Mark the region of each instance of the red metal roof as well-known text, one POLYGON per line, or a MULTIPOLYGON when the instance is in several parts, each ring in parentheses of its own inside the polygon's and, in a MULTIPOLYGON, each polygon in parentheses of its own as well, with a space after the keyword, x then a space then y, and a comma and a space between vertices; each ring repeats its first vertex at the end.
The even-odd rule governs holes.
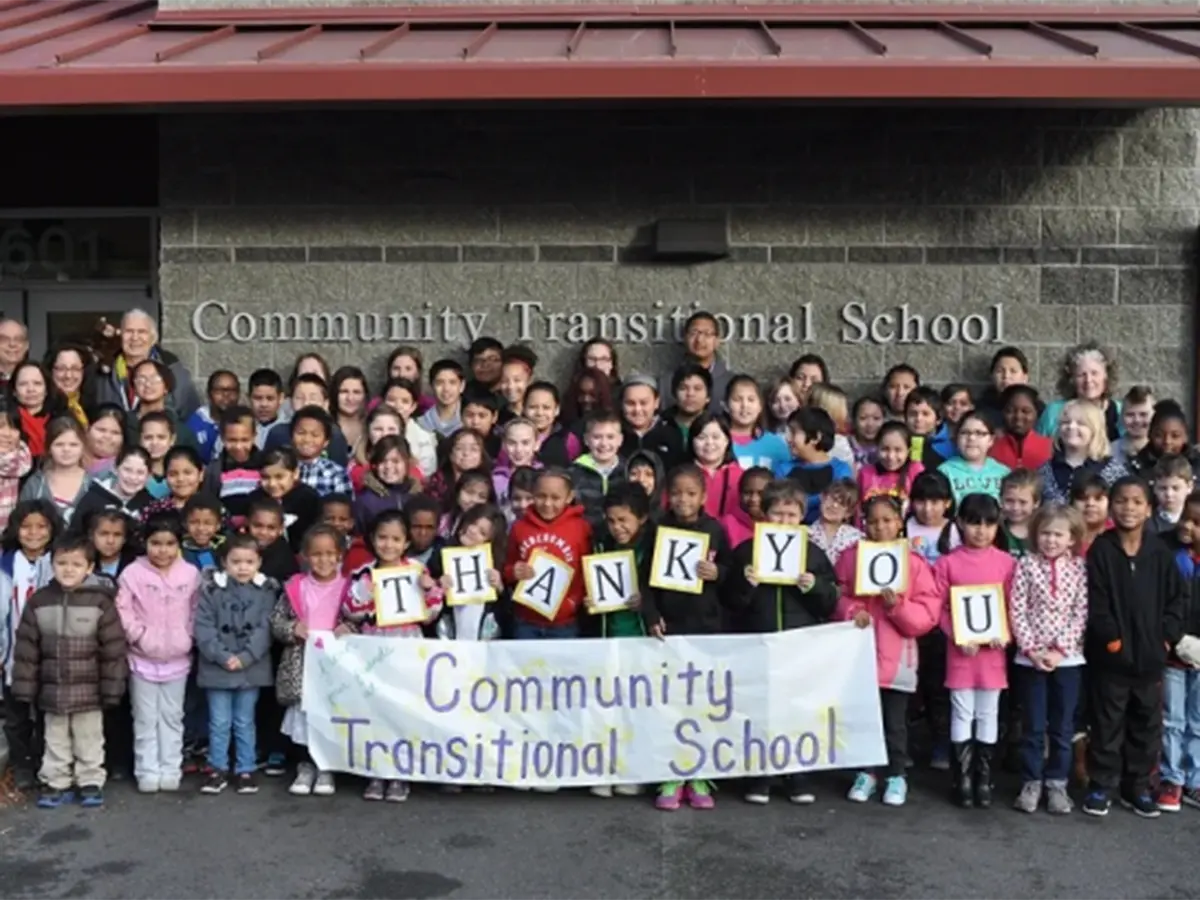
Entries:
POLYGON ((1163 103, 1200 103, 1200 15, 1124 9, 970 8, 771 7, 545 8, 297 10, 271 15, 248 12, 185 17, 158 14, 154 0, 0 0, 0 106, 235 103, 240 102, 659 98, 932 99, 1163 103))

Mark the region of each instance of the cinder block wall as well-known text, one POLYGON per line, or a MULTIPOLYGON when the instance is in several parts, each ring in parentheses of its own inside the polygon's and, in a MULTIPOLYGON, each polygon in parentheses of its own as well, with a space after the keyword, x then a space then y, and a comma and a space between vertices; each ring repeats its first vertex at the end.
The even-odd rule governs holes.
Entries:
POLYGON ((263 364, 285 369, 300 351, 318 349, 335 365, 354 361, 376 377, 397 331, 429 314, 434 339, 422 344, 429 358, 461 351, 466 339, 462 316, 488 314, 482 330, 506 341, 528 338, 555 374, 569 366, 586 329, 623 327, 622 368, 664 370, 676 363, 673 328, 695 305, 726 315, 740 339, 727 347, 730 365, 770 377, 803 351, 823 353, 840 383, 869 386, 895 361, 913 362, 930 381, 981 380, 999 339, 1027 348, 1039 383, 1050 387, 1066 346, 1094 337, 1118 348, 1125 383, 1145 381, 1174 396, 1188 397, 1192 363, 1193 258, 1197 220, 1197 113, 1189 110, 969 110, 798 108, 586 110, 548 107, 524 110, 263 113, 164 116, 161 123, 162 221, 161 280, 165 340, 199 373, 227 365, 243 373, 263 364), (641 248, 653 221, 675 217, 716 218, 726 224, 733 248, 730 260, 697 265, 650 264, 641 248), (905 309, 909 338, 921 337, 913 316, 923 316, 926 343, 902 343, 905 309))

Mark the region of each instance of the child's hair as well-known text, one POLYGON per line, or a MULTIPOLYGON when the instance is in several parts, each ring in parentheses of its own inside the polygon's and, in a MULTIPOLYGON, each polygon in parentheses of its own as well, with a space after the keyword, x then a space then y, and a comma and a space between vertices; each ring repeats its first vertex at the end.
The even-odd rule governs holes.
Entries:
POLYGON ((411 345, 402 345, 393 349, 387 357, 384 371, 390 376, 391 370, 397 359, 403 356, 407 356, 412 359, 416 366, 418 373, 418 377, 424 370, 424 360, 423 355, 419 348, 411 345))
POLYGON ((838 432, 843 431, 849 418, 848 397, 845 391, 837 386, 822 382, 813 385, 808 396, 808 407, 823 410, 829 414, 838 432))
POLYGON ((282 378, 276 370, 268 368, 261 368, 253 371, 248 380, 248 391, 252 393, 254 389, 261 387, 269 387, 281 393, 285 387, 282 378))
POLYGON ((279 466, 291 471, 299 469, 299 461, 293 449, 285 446, 266 451, 262 457, 262 468, 279 466))
POLYGON ((289 385, 289 393, 301 377, 321 377, 326 385, 330 378, 330 368, 327 362, 321 354, 314 352, 308 352, 298 356, 295 361, 288 381, 289 385), (307 360, 313 360, 317 362, 321 370, 322 375, 318 376, 311 374, 299 375, 300 367, 307 360))
POLYGON ((367 545, 373 556, 378 557, 378 553, 374 542, 378 531, 386 524, 398 524, 403 531, 406 542, 408 538, 408 524, 401 509, 385 509, 373 517, 369 525, 366 540, 367 545))
POLYGON ((163 459, 164 470, 165 472, 176 459, 185 459, 195 467, 202 472, 204 471, 204 464, 201 458, 195 449, 187 445, 175 445, 168 450, 163 459))
POLYGON ((206 511, 214 513, 219 520, 223 517, 224 510, 219 498, 208 492, 200 491, 187 500, 182 509, 182 514, 184 523, 196 511, 206 511))
POLYGON ((606 511, 619 508, 627 508, 638 518, 644 520, 650 516, 651 508, 650 500, 642 485, 630 482, 615 485, 604 498, 604 507, 606 511))
POLYGON ((540 470, 527 466, 521 466, 513 471, 509 484, 509 495, 518 490, 530 494, 534 493, 540 470))
POLYGON ((430 369, 429 376, 431 384, 443 372, 449 371, 456 375, 460 380, 465 380, 464 369, 462 365, 456 361, 451 359, 443 358, 434 362, 430 369))
POLYGON ((298 387, 302 385, 310 385, 319 388, 327 402, 329 398, 329 394, 328 379, 314 373, 306 373, 297 376, 291 379, 289 385, 289 395, 293 395, 298 387))
POLYGON ((1182 456, 1174 454, 1166 454, 1159 459, 1152 469, 1151 476, 1152 480, 1156 481, 1167 478, 1179 478, 1189 483, 1194 480, 1194 472, 1188 460, 1182 456))
POLYGON ((1109 492, 1110 502, 1114 500, 1119 492, 1126 488, 1132 487, 1141 491, 1145 498, 1148 504, 1153 504, 1153 494, 1149 483, 1137 475, 1126 475, 1118 479, 1111 487, 1109 492))
POLYGON ((671 470, 667 477, 667 485, 668 491, 679 481, 685 478, 690 478, 696 481, 704 493, 707 483, 706 477, 700 467, 694 463, 684 463, 677 466, 671 470))
MULTIPOLYGON (((877 396, 872 394, 867 394, 856 399, 851 410, 851 417, 853 424, 855 439, 864 440, 858 431, 858 421, 862 408, 868 404, 873 404, 879 408, 881 414, 886 418, 887 406, 886 402, 877 396)), ((878 433, 874 441, 878 442, 878 433)))
MULTIPOLYGON (((890 434, 898 434, 906 448, 910 445, 912 435, 905 423, 895 420, 888 420, 882 424, 876 437, 876 446, 881 445, 884 438, 890 434)), ((902 486, 907 483, 908 472, 911 464, 911 456, 906 454, 900 469, 896 470, 899 476, 899 484, 902 486)), ((882 474, 888 471, 883 468, 883 464, 881 458, 876 458, 874 465, 877 471, 882 474)))
POLYGON ((968 400, 972 400, 970 388, 966 385, 961 383, 949 383, 943 387, 940 393, 940 399, 944 408, 957 395, 963 393, 967 394, 968 400))
MULTIPOLYGON (((181 542, 184 534, 184 525, 179 513, 175 511, 168 510, 156 512, 149 516, 142 529, 144 538, 147 544, 154 535, 166 533, 171 535, 177 542, 181 542)), ((188 509, 185 505, 185 514, 188 509)))
POLYGON ((493 563, 497 564, 504 559, 506 554, 507 534, 508 525, 504 514, 497 506, 490 504, 479 504, 464 512, 459 520, 455 532, 455 537, 460 539, 465 530, 477 521, 484 520, 490 521, 492 526, 492 535, 491 546, 493 563))
POLYGON ((118 467, 129 458, 135 456, 142 460, 145 465, 150 469, 152 462, 149 452, 140 446, 128 446, 123 448, 115 460, 115 465, 118 467))
POLYGON ((59 515, 51 501, 43 499, 32 499, 19 502, 13 510, 3 532, 0 536, 0 546, 5 551, 13 551, 19 549, 19 530, 25 519, 34 514, 43 516, 50 525, 50 543, 54 541, 62 530, 63 526, 59 515))
POLYGON ((814 443, 820 452, 829 452, 833 447, 836 430, 834 423, 829 413, 822 409, 803 407, 798 409, 789 416, 788 423, 789 430, 803 432, 810 443, 814 443))
POLYGON ((959 505, 956 519, 963 524, 974 525, 980 524, 991 525, 998 525, 1000 521, 1001 511, 999 502, 989 494, 977 493, 972 493, 965 496, 959 505))
POLYGON ((947 511, 947 518, 953 518, 955 513, 954 496, 952 486, 947 476, 938 470, 924 470, 914 479, 910 495, 910 501, 948 501, 950 505, 947 511))
POLYGON ((95 563, 95 549, 88 536, 81 534, 68 532, 55 538, 51 545, 51 558, 59 554, 73 552, 79 552, 84 554, 90 565, 95 563))
MULTIPOLYGON (((68 432, 74 433, 86 448, 86 433, 77 419, 72 416, 60 416, 51 420, 46 427, 44 445, 46 449, 42 462, 43 467, 52 463, 50 449, 57 440, 68 432)), ((83 465, 82 458, 79 465, 83 465)))
POLYGON ((219 426, 222 436, 227 428, 241 424, 248 424, 253 434, 255 426, 255 420, 253 411, 249 406, 235 404, 222 411, 219 417, 219 426))
POLYGON ((1032 491, 1035 506, 1041 503, 1043 492, 1043 482, 1037 471, 1024 468, 1019 468, 1011 471, 1003 477, 1000 483, 1000 495, 1002 498, 1006 491, 1027 489, 1032 491))
POLYGON ((561 407, 561 398, 559 390, 553 383, 546 381, 535 381, 527 387, 525 397, 527 402, 531 395, 538 392, 544 392, 549 394, 552 398, 556 406, 561 407))
POLYGON ((285 521, 285 513, 281 502, 269 496, 258 496, 248 504, 246 517, 247 521, 259 513, 268 513, 279 518, 281 523, 285 521))
POLYGON ((786 388, 796 395, 796 390, 791 377, 782 377, 775 380, 767 391, 765 399, 765 413, 772 428, 777 429, 785 427, 787 423, 776 418, 772 408, 779 393, 786 388))
POLYGON ((789 370, 789 380, 795 379, 798 375, 802 367, 807 365, 816 366, 821 373, 822 383, 828 382, 830 377, 827 363, 820 355, 813 353, 806 353, 794 360, 789 370))
POLYGON ((130 536, 130 519, 117 509, 101 509, 88 517, 87 538, 92 541, 100 525, 105 524, 120 523, 125 530, 127 540, 130 536))
POLYGON ((290 434, 294 437, 297 426, 301 422, 306 420, 318 422, 323 428, 325 439, 329 440, 333 434, 333 421, 329 412, 319 406, 309 405, 296 411, 290 424, 290 434))
POLYGON ((675 370, 671 379, 671 393, 674 397, 683 381, 696 376, 705 384, 707 396, 712 397, 713 380, 711 373, 707 368, 696 363, 684 363, 675 370))
POLYGON ((235 533, 229 537, 221 549, 222 562, 229 557, 230 552, 237 549, 252 550, 261 557, 261 552, 255 539, 248 533, 235 533))
POLYGON ((1002 410, 1005 407, 1016 397, 1023 396, 1027 398, 1035 408, 1040 409, 1040 396, 1038 391, 1035 387, 1025 384, 1020 384, 1007 387, 1000 395, 1000 402, 1002 410))
POLYGON ((592 381, 595 397, 595 406, 593 413, 614 411, 613 405, 614 393, 612 381, 606 374, 596 368, 583 368, 573 373, 564 396, 562 413, 566 420, 573 421, 580 417, 579 398, 581 385, 585 381, 592 381))
MULTIPOLYGON (((380 397, 385 398, 394 389, 398 389, 403 390, 409 393, 414 403, 419 402, 420 394, 419 384, 410 379, 399 377, 391 377, 384 384, 380 392, 380 397)), ((382 406, 378 406, 375 411, 382 409, 387 409, 395 415, 400 415, 388 407, 382 406)))
POLYGON ((1144 385, 1133 385, 1126 393, 1123 399, 1124 404, 1140 405, 1148 402, 1154 399, 1154 393, 1151 387, 1144 385))
POLYGON ((740 481, 743 483, 748 479, 755 478, 763 478, 769 481, 774 478, 772 470, 764 466, 754 466, 744 470, 740 481))
POLYGON ((1066 522, 1071 536, 1074 552, 1078 554, 1082 549, 1086 528, 1081 513, 1072 506, 1055 503, 1049 503, 1040 507, 1034 514, 1030 522, 1029 531, 1031 542, 1036 549, 1037 537, 1043 529, 1052 523, 1060 521, 1066 522))
POLYGON ((492 479, 487 470, 479 468, 464 471, 457 480, 449 496, 448 511, 452 513, 459 511, 458 500, 459 496, 465 489, 474 485, 485 485, 487 492, 487 498, 486 502, 493 505, 498 503, 492 479))
POLYGON ((502 428, 502 439, 507 439, 511 431, 523 426, 529 428, 536 434, 536 427, 531 420, 523 416, 516 416, 508 421, 502 428))
POLYGON ((318 523, 309 528, 302 540, 302 555, 308 557, 313 541, 320 537, 328 537, 333 541, 340 556, 342 549, 341 535, 332 526, 322 523, 318 523))
POLYGON ((917 386, 921 386, 921 381, 919 373, 914 367, 906 363, 899 363, 888 369, 881 383, 881 390, 885 393, 894 376, 901 374, 907 374, 911 376, 917 386))
POLYGON ((1200 490, 1195 490, 1189 494, 1185 501, 1184 505, 1185 509, 1190 506, 1200 506, 1200 490))
POLYGON ((993 355, 990 362, 988 372, 994 371, 999 362, 1005 359, 1012 359, 1016 361, 1023 372, 1027 374, 1029 371, 1029 362, 1027 356, 1020 348, 1013 346, 1005 346, 996 351, 993 355))
MULTIPOLYGON (((692 460, 697 460, 694 449, 697 436, 707 427, 712 424, 716 425, 724 436, 727 444, 724 455, 717 465, 724 466, 734 462, 734 446, 728 420, 723 416, 704 411, 700 413, 692 423, 689 430, 688 451, 692 460)), ((829 442, 832 446, 832 437, 829 442)))
MULTIPOLYGON (((1176 421, 1182 424, 1186 431, 1187 425, 1187 417, 1184 411, 1177 401, 1170 399, 1166 399, 1156 403, 1150 425, 1151 431, 1168 421, 1176 421)), ((50 441, 47 437, 47 446, 50 441)))
POLYGON ((405 518, 406 531, 411 530, 411 522, 414 514, 420 512, 427 512, 440 517, 441 511, 439 502, 434 498, 428 495, 419 493, 411 496, 404 504, 403 511, 405 518))
POLYGON ((353 501, 350 495, 342 493, 333 493, 321 498, 319 508, 323 517, 329 507, 340 505, 353 508, 353 501))
POLYGON ((868 498, 863 504, 862 514, 864 520, 868 517, 872 509, 877 505, 885 505, 895 513, 898 518, 902 517, 903 506, 900 499, 890 494, 875 494, 868 498))
POLYGON ((975 422, 987 432, 990 436, 994 437, 997 430, 996 425, 990 418, 980 411, 972 410, 965 413, 960 420, 959 425, 960 430, 968 422, 975 422))
POLYGON ((138 431, 139 435, 143 434, 148 424, 162 424, 166 426, 169 434, 174 438, 177 434, 177 428, 175 422, 167 412, 163 411, 154 411, 144 415, 138 422, 138 431))
MULTIPOLYGON (((591 431, 594 426, 601 425, 616 425, 620 427, 622 421, 618 413, 610 409, 597 409, 587 414, 584 420, 584 429, 585 435, 591 431)), ((584 370, 591 373, 594 370, 584 370)))
POLYGON ((535 485, 544 480, 553 479, 560 479, 566 486, 569 493, 573 493, 574 487, 569 474, 566 469, 556 466, 550 466, 538 471, 535 485))
POLYGON ((1108 496, 1109 487, 1102 477, 1097 472, 1083 472, 1077 474, 1072 480, 1069 491, 1069 500, 1073 502, 1085 499, 1090 495, 1108 496))
POLYGON ((943 404, 939 393, 934 388, 918 384, 907 396, 904 405, 904 411, 906 415, 911 406, 922 404, 929 405, 934 412, 936 419, 940 422, 943 417, 943 404))
POLYGON ((821 496, 839 503, 848 510, 852 511, 857 507, 860 494, 856 483, 850 479, 840 479, 832 482, 821 491, 821 496))
POLYGON ((498 395, 482 387, 472 387, 465 392, 461 401, 461 407, 463 411, 470 406, 480 406, 492 415, 497 415, 502 406, 502 402, 498 395))
POLYGON ((409 445, 405 438, 399 435, 386 435, 373 445, 368 458, 370 466, 373 470, 384 462, 388 455, 393 452, 399 452, 406 465, 406 475, 405 482, 410 485, 415 482, 409 471, 413 466, 409 445))
POLYGON ((728 381, 724 398, 726 409, 735 389, 744 385, 750 386, 756 392, 760 405, 760 413, 752 428, 752 437, 759 437, 766 427, 766 420, 769 413, 768 404, 763 394, 761 387, 755 378, 747 374, 739 374, 734 376, 728 381))
POLYGON ((471 440, 476 442, 479 448, 481 461, 480 467, 490 471, 492 467, 492 461, 487 451, 486 437, 468 429, 462 428, 440 444, 438 452, 440 460, 439 470, 448 485, 454 481, 453 464, 453 454, 459 443, 465 440, 471 440))
POLYGON ((807 497, 798 483, 790 479, 775 479, 768 483, 764 489, 762 497, 762 509, 764 513, 768 513, 772 507, 782 503, 793 503, 798 505, 803 515, 807 502, 807 497))
MULTIPOLYGON (((1088 459, 1099 460, 1108 457, 1110 453, 1110 446, 1104 412, 1098 404, 1085 400, 1073 399, 1067 401, 1063 406, 1059 421, 1069 413, 1078 413, 1092 433, 1091 441, 1086 449, 1088 459)), ((1061 438, 1056 434, 1054 438, 1054 447, 1061 449, 1061 438)))

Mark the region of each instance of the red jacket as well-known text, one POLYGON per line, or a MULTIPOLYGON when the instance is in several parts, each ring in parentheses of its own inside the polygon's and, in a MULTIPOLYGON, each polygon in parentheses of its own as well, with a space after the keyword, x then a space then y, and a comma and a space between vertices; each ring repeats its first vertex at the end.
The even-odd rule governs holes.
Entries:
MULTIPOLYGON (((508 549, 503 571, 503 580, 509 587, 518 583, 513 571, 517 563, 529 561, 534 551, 541 549, 570 563, 575 571, 565 599, 551 625, 567 625, 575 622, 578 609, 582 604, 584 589, 582 570, 582 558, 591 552, 592 531, 584 516, 582 505, 573 505, 566 508, 559 517, 548 523, 540 518, 532 506, 522 518, 513 523, 508 538, 508 549)), ((535 611, 519 604, 514 604, 515 616, 526 623, 545 626, 548 621, 535 611)))
POLYGON ((1031 432, 1019 441, 1012 435, 1005 433, 998 434, 989 455, 997 461, 1007 466, 1012 470, 1023 468, 1035 471, 1051 459, 1053 452, 1053 443, 1051 438, 1031 432))

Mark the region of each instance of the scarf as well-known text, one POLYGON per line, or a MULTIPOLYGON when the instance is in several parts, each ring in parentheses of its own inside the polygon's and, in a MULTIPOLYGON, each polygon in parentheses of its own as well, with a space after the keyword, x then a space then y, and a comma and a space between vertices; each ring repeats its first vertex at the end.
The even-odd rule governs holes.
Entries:
POLYGON ((89 424, 86 414, 80 402, 80 394, 77 392, 66 395, 67 411, 86 429, 89 424))
POLYGON ((23 406, 19 406, 18 410, 20 426, 31 455, 36 459, 42 457, 45 451, 45 439, 46 427, 49 417, 45 415, 35 415, 23 406))

